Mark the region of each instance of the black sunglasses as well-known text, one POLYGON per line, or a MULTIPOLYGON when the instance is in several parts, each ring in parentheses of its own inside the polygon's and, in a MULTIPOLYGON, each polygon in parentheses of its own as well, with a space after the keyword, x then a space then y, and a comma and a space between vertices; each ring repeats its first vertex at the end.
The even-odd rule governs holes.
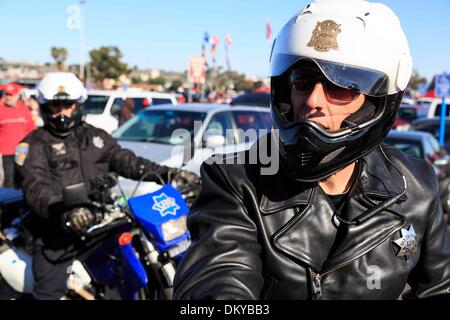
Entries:
POLYGON ((298 69, 294 69, 290 72, 289 79, 289 84, 292 90, 301 94, 310 94, 313 89, 319 81, 323 86, 326 99, 331 103, 340 105, 347 104, 355 100, 360 94, 360 92, 355 90, 338 86, 333 83, 320 73, 307 70, 298 69))
POLYGON ((67 109, 73 106, 76 102, 75 100, 53 100, 46 103, 42 104, 41 103, 41 108, 45 113, 52 114, 62 109, 67 109))

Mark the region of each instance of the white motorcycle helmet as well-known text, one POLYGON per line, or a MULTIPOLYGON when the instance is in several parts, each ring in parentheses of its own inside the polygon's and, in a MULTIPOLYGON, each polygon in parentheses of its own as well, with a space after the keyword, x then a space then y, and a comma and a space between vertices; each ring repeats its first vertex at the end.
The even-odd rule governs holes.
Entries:
POLYGON ((40 106, 41 115, 48 130, 59 136, 65 136, 69 134, 70 130, 82 121, 82 107, 87 97, 87 92, 82 83, 73 73, 67 72, 53 72, 47 74, 41 81, 37 88, 37 100, 40 106), (71 117, 60 115, 56 117, 53 116, 60 107, 71 107, 75 103, 78 107, 71 117))
POLYGON ((360 0, 316 0, 289 20, 279 33, 274 41, 270 61, 271 95, 271 111, 274 128, 278 129, 280 155, 289 172, 299 181, 311 182, 323 179, 338 171, 368 153, 380 144, 393 124, 401 99, 412 73, 412 61, 407 40, 396 15, 386 5, 360 0), (293 108, 290 101, 292 80, 292 71, 303 67, 316 69, 322 80, 332 85, 365 95, 365 102, 359 111, 347 117, 338 131, 330 132, 313 121, 293 119, 293 108))

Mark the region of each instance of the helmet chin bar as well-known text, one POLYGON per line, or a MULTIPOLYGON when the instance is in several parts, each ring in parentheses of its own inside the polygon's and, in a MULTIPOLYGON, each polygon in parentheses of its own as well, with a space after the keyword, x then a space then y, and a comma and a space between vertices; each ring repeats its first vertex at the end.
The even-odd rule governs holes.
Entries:
POLYGON ((62 114, 55 117, 49 114, 43 113, 42 114, 45 126, 51 133, 57 136, 64 137, 70 134, 71 130, 76 127, 80 123, 81 123, 83 118, 82 107, 83 106, 79 105, 70 118, 62 114))
POLYGON ((316 182, 326 178, 367 154, 380 144, 392 126, 403 92, 374 100, 378 107, 371 102, 347 118, 348 122, 371 120, 338 133, 327 132, 316 124, 309 121, 304 121, 287 124, 283 122, 282 117, 275 102, 272 105, 271 110, 274 128, 279 130, 279 141, 276 141, 278 145, 283 167, 294 179, 304 182, 316 182), (380 110, 377 115, 373 116, 373 110, 380 110))
POLYGON ((378 113, 377 108, 371 100, 369 96, 359 110, 347 116, 342 122, 339 130, 335 131, 327 130, 324 126, 317 122, 308 119, 304 120, 293 121, 293 105, 286 103, 280 103, 278 108, 275 110, 282 110, 278 113, 282 121, 284 126, 289 126, 303 122, 308 123, 319 131, 323 135, 330 138, 337 138, 352 133, 372 124, 374 122, 378 121, 383 111, 382 109, 384 106, 378 108, 378 113))

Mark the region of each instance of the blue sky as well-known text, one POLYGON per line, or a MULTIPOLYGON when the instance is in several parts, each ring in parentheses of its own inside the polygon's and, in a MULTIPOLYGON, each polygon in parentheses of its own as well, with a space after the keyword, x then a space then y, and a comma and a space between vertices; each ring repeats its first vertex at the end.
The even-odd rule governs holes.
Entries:
MULTIPOLYGON (((232 69, 249 75, 263 76, 267 74, 270 45, 265 38, 265 29, 266 19, 270 19, 274 37, 288 19, 310 2, 306 0, 171 0, 86 0, 82 8, 85 44, 87 49, 111 45, 119 46, 124 56, 123 60, 132 66, 178 71, 186 70, 190 57, 200 55, 203 35, 205 30, 211 35, 217 35, 221 41, 217 54, 217 63, 225 67, 224 48, 224 36, 228 32, 233 40, 229 55, 232 69)), ((77 0, 0 0, 2 43, 0 47, 0 56, 6 60, 52 62, 50 51, 51 46, 66 47, 69 52, 68 63, 78 63, 80 55, 80 34, 78 30, 69 30, 66 24, 68 16, 67 11, 68 6, 79 3, 77 0)), ((435 73, 450 72, 450 0, 377 0, 390 6, 399 17, 405 32, 409 39, 415 69, 429 80, 435 73)))

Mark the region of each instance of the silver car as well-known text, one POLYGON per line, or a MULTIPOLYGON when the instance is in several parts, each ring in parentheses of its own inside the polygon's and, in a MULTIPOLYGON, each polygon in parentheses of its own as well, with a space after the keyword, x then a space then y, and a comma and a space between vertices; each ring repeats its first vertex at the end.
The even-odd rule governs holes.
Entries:
MULTIPOLYGON (((199 175, 202 162, 214 154, 240 151, 248 148, 259 136, 270 131, 272 126, 269 108, 241 106, 233 106, 222 104, 186 104, 170 105, 166 104, 147 108, 123 124, 113 135, 121 146, 131 150, 138 155, 163 165, 180 168, 191 171, 199 175)), ((141 187, 139 193, 143 192, 141 187)))
POLYGON ((410 156, 422 159, 428 161, 434 168, 438 181, 442 205, 445 212, 450 214, 450 159, 445 149, 441 148, 438 142, 434 136, 427 132, 415 131, 401 131, 391 130, 384 140, 384 142, 395 147, 410 156))

